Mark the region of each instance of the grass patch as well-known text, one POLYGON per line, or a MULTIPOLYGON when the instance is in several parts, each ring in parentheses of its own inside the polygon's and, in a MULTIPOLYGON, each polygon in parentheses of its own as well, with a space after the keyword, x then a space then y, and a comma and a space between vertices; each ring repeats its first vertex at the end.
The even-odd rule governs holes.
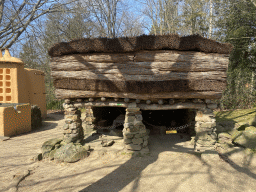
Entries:
POLYGON ((243 109, 241 110, 239 109, 227 111, 221 111, 219 112, 215 111, 214 113, 216 117, 216 121, 218 122, 229 121, 237 122, 240 124, 247 124, 255 126, 256 124, 256 108, 252 108, 254 109, 243 109))

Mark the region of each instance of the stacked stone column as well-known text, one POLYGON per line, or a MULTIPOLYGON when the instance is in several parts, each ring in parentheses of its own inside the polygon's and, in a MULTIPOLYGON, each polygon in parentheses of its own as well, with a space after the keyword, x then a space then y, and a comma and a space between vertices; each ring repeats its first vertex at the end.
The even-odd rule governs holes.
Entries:
POLYGON ((85 109, 85 113, 83 113, 82 118, 82 123, 84 134, 91 134, 94 130, 95 125, 93 123, 95 119, 94 114, 93 116, 93 111, 91 106, 86 106, 85 109))
POLYGON ((75 143, 79 143, 83 141, 84 135, 81 118, 81 112, 78 108, 74 106, 70 100, 66 99, 64 104, 63 105, 65 112, 64 111, 65 117, 64 115, 65 121, 65 123, 63 127, 63 142, 67 143, 71 143, 71 142, 75 143))
POLYGON ((129 105, 127 109, 126 110, 125 121, 124 125, 123 134, 124 142, 126 149, 134 151, 139 151, 143 149, 147 149, 148 151, 148 145, 149 133, 146 128, 144 124, 142 122, 142 117, 141 113, 140 108, 136 107, 136 104, 134 103, 130 105, 129 105))
POLYGON ((195 142, 195 150, 198 151, 213 150, 216 142, 217 141, 216 126, 216 121, 215 116, 212 109, 206 108, 205 109, 199 110, 197 110, 195 120, 196 121, 195 128, 196 133, 195 142))

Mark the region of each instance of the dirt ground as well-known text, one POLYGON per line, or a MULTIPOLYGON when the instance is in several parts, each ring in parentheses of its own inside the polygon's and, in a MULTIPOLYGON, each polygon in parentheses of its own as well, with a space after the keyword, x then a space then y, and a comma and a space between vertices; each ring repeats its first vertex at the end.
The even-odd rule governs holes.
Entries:
POLYGON ((88 157, 75 163, 69 164, 62 163, 58 165, 54 162, 44 160, 37 162, 31 160, 36 154, 41 152, 41 147, 44 142, 52 138, 58 138, 62 136, 61 128, 64 122, 63 114, 52 113, 48 114, 48 118, 43 122, 43 126, 36 131, 13 137, 5 141, 0 141, 0 192, 10 191, 27 192, 115 192, 119 191, 124 192, 175 192, 196 192, 194 191, 229 192, 253 192, 256 188, 256 158, 252 155, 247 155, 243 149, 235 147, 227 156, 220 156, 216 153, 207 152, 202 154, 194 153, 193 148, 190 144, 188 135, 176 134, 160 136, 161 135, 150 136, 150 154, 141 156, 131 156, 130 154, 122 152, 121 140, 116 138, 114 146, 105 148, 101 147, 99 139, 92 141, 91 146, 94 149, 88 157), (18 184, 18 188, 11 188, 14 175, 18 175, 29 170, 29 174, 18 184))

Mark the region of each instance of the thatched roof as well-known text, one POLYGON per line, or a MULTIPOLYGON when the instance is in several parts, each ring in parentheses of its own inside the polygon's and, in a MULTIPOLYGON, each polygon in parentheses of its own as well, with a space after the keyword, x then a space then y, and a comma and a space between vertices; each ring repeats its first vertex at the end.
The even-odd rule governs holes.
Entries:
POLYGON ((229 54, 232 50, 233 46, 228 43, 220 43, 213 40, 202 37, 199 35, 194 35, 181 37, 176 34, 170 34, 166 35, 144 35, 136 37, 122 37, 110 39, 111 38, 89 38, 79 39, 68 42, 64 42, 58 43, 54 45, 50 48, 48 52, 51 57, 56 57, 64 55, 76 54, 83 53, 118 53, 133 52, 143 50, 163 50, 161 49, 170 50, 193 51, 198 51, 208 53, 212 53, 229 54))

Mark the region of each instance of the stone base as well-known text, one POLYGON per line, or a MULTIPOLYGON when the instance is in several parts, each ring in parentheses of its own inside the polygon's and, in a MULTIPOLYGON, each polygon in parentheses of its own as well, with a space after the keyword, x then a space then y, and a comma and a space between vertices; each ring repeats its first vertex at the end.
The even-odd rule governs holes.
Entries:
POLYGON ((148 146, 149 133, 149 129, 148 131, 145 126, 142 122, 142 117, 141 113, 140 108, 137 108, 135 103, 133 103, 126 109, 125 122, 123 132, 124 143, 127 150, 135 151, 139 151, 148 146))
POLYGON ((65 123, 63 127, 63 139, 65 143, 81 143, 83 140, 84 136, 84 132, 82 126, 81 115, 81 111, 76 108, 72 103, 67 104, 63 103, 65 104, 63 106, 65 110, 64 115, 65 113, 64 119, 65 117, 65 123))
POLYGON ((196 122, 195 127, 196 135, 194 139, 195 150, 198 151, 213 150, 215 149, 215 145, 217 141, 216 126, 216 120, 214 116, 213 111, 212 109, 206 108, 207 109, 198 110, 196 114, 195 120, 196 122))

